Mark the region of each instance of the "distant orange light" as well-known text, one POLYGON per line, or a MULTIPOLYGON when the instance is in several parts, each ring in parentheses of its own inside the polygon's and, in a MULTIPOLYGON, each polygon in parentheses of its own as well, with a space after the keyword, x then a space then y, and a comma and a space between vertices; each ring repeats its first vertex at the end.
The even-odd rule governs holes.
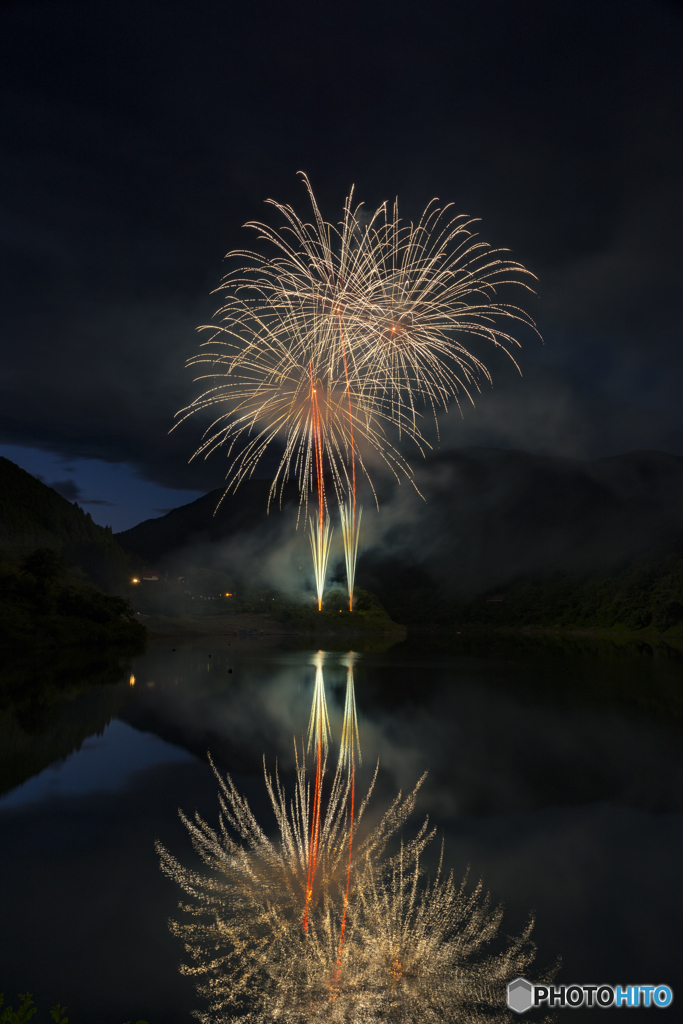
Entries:
POLYGON ((232 596, 232 594, 230 593, 225 593, 225 596, 228 597, 232 596))
POLYGON ((135 578, 133 578, 131 582, 134 584, 135 584, 139 583, 139 579, 135 578))
POLYGON ((129 678, 129 685, 134 687, 135 683, 135 677, 132 673, 129 678))

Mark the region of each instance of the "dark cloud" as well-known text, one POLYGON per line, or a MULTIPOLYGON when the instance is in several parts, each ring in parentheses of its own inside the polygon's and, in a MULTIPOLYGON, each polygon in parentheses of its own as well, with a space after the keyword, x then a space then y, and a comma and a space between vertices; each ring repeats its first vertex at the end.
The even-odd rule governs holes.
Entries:
MULTIPOLYGON (((102 499, 84 499, 82 490, 73 479, 68 479, 53 481, 47 485, 51 487, 59 494, 70 502, 77 502, 81 505, 115 507, 115 503, 102 499)), ((33 474, 43 482, 47 482, 42 474, 33 474)))
POLYGON ((72 479, 57 480, 49 484, 56 492, 69 501, 73 502, 81 498, 82 491, 72 479))
MULTIPOLYGON (((306 208, 296 169, 307 169, 327 214, 334 219, 351 181, 369 205, 398 194, 407 217, 415 214, 434 193, 483 220, 481 237, 510 247, 540 278, 532 309, 547 344, 524 343, 521 382, 494 362, 495 387, 464 420, 465 440, 595 456, 638 446, 683 451, 683 362, 677 301, 680 267, 683 89, 679 74, 683 19, 676 5, 640 0, 471 4, 345 3, 341 9, 304 4, 236 8, 209 1, 175 4, 163 13, 148 0, 134 5, 6 4, 0 13, 3 95, 0 162, 5 276, 2 328, 6 353, 0 378, 0 439, 76 457, 128 462, 159 484, 200 489, 220 486, 226 468, 220 457, 187 465, 202 432, 192 420, 170 435, 174 414, 198 393, 183 362, 196 349, 195 327, 212 316, 224 252, 249 241, 240 224, 266 213, 261 201, 270 195, 306 208)), ((444 437, 453 444, 462 436, 452 415, 444 437)))

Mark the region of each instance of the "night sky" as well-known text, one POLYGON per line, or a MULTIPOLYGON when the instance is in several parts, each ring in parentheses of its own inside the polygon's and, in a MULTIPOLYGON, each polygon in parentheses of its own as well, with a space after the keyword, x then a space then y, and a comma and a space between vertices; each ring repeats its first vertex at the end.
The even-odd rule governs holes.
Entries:
POLYGON ((680 325, 683 222, 683 8, 659 0, 419 2, 165 2, 5 2, 0 5, 2 275, 0 397, 0 451, 90 510, 96 521, 124 529, 223 483, 225 459, 187 465, 202 428, 192 420, 169 436, 174 413, 199 393, 183 363, 197 348, 196 326, 207 321, 220 302, 209 292, 219 284, 229 248, 253 244, 243 222, 270 216, 262 201, 270 196, 308 212, 299 170, 308 172, 326 218, 336 220, 351 183, 370 208, 398 194, 405 216, 416 216, 433 195, 482 220, 480 237, 507 248, 539 277, 538 297, 528 303, 546 343, 524 336, 521 379, 503 359, 490 361, 495 383, 462 419, 453 412, 443 424, 442 447, 481 444, 583 458, 651 448, 683 455, 683 350, 680 325))

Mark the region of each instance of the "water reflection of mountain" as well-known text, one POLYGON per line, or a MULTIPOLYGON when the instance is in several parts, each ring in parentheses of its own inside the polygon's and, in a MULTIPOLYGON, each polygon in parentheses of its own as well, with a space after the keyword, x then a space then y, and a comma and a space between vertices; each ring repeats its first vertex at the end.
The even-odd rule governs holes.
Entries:
MULTIPOLYGON (((501 685, 508 686, 512 675, 516 687, 522 688, 537 699, 579 702, 584 705, 611 703, 659 718, 683 723, 683 692, 680 682, 683 672, 683 644, 654 637, 648 642, 626 636, 596 636, 547 632, 527 633, 486 630, 455 633, 446 633, 427 628, 411 630, 400 649, 404 656, 420 660, 429 655, 490 659, 506 664, 505 678, 500 677, 501 685)), ((409 683, 405 676, 386 681, 379 694, 383 702, 398 698, 409 683)))
MULTIPOLYGON (((410 642, 359 660, 356 671, 363 732, 379 755, 383 773, 400 787, 410 783, 410 776, 429 767, 435 814, 485 815, 528 812, 539 808, 602 801, 650 811, 672 810, 682 807, 683 769, 680 742, 680 656, 647 654, 627 648, 606 651, 603 658, 592 657, 579 641, 575 647, 525 640, 520 647, 508 642, 476 652, 470 637, 460 649, 437 650, 425 637, 423 646, 410 642)), ((256 656, 213 641, 210 657, 202 641, 172 650, 152 649, 144 661, 155 686, 141 689, 119 715, 131 725, 204 757, 208 748, 221 768, 233 773, 259 775, 264 750, 288 770, 292 768, 292 736, 298 728, 291 712, 306 692, 304 660, 295 670, 296 652, 288 652, 280 664, 260 662, 256 656)), ((332 715, 340 710, 333 668, 336 655, 328 655, 332 715)))
POLYGON ((35 655, 4 658, 0 668, 0 794, 7 792, 78 749, 89 736, 102 733, 108 723, 121 709, 128 697, 127 688, 116 686, 130 674, 131 654, 117 650, 107 650, 97 653, 68 649, 44 655, 35 655))

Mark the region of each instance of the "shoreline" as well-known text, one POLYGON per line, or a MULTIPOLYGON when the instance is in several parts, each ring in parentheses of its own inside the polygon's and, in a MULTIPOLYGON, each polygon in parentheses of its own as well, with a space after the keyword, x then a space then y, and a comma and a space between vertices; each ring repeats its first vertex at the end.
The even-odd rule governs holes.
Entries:
POLYGON ((460 628, 439 623, 413 624, 393 623, 386 629, 359 628, 354 625, 340 624, 340 628, 308 629, 299 624, 288 625, 266 615, 248 613, 200 617, 176 617, 156 615, 145 615, 138 613, 136 617, 146 628, 150 639, 178 636, 194 637, 223 635, 256 637, 261 636, 392 636, 403 639, 409 636, 434 635, 441 639, 472 636, 570 637, 649 643, 664 643, 683 648, 683 630, 679 629, 662 632, 650 629, 635 631, 624 628, 576 627, 543 627, 539 626, 497 627, 461 624, 460 628))
POLYGON ((307 629, 298 624, 289 626, 266 615, 255 613, 204 616, 200 617, 174 617, 136 613, 136 618, 147 629, 149 640, 173 637, 231 636, 257 638, 261 636, 280 636, 284 637, 303 636, 319 637, 324 636, 344 637, 351 636, 394 636, 404 638, 407 634, 406 627, 384 620, 390 628, 382 629, 362 628, 355 624, 340 624, 340 628, 331 628, 307 629))

